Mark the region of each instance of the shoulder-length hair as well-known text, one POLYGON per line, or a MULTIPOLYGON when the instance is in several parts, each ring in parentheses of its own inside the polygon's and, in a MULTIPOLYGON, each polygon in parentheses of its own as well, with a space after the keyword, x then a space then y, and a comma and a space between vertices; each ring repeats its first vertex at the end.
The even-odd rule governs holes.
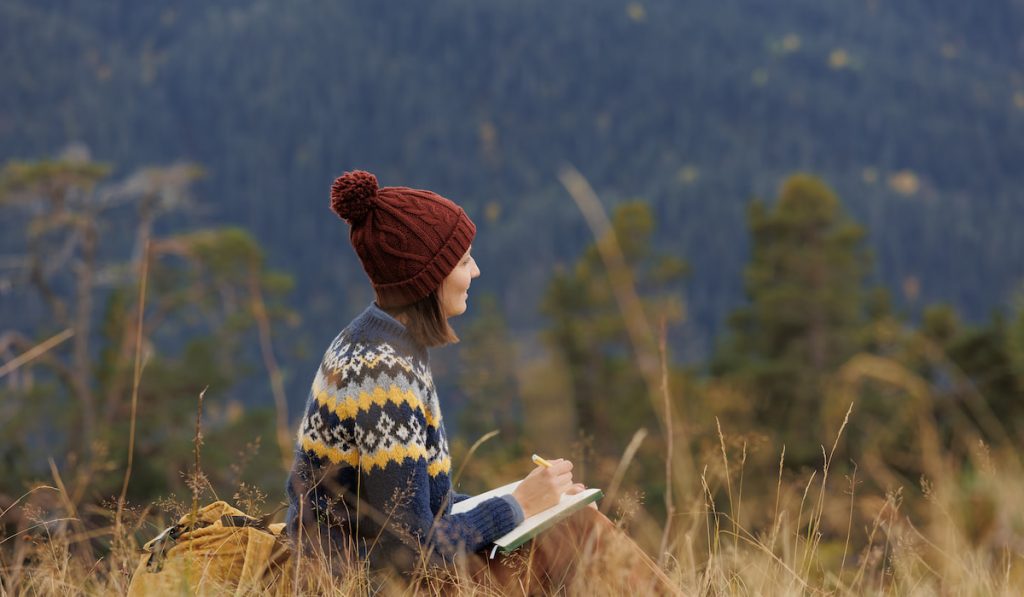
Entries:
POLYGON ((403 307, 388 310, 392 316, 402 316, 403 322, 409 332, 416 341, 426 347, 436 347, 459 342, 459 338, 444 315, 438 289, 419 301, 403 307))

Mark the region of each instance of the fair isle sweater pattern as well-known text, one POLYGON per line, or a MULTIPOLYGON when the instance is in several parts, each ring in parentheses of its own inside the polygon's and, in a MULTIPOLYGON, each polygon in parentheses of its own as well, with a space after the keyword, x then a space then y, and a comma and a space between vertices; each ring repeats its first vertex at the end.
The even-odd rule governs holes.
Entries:
POLYGON ((385 469, 390 462, 402 462, 405 458, 426 460, 429 477, 450 473, 451 464, 446 438, 441 431, 439 410, 429 371, 395 355, 393 347, 387 344, 372 347, 350 342, 340 343, 336 339, 317 374, 311 390, 315 407, 302 421, 298 438, 301 448, 335 464, 343 463, 370 473, 376 468, 385 469), (373 428, 353 424, 361 419, 361 412, 375 414, 373 428), (436 442, 415 441, 429 433, 436 438, 436 442), (416 390, 410 380, 419 381, 420 391, 416 390), (351 426, 351 433, 344 433, 346 426, 351 426), (341 425, 332 425, 336 417, 341 425), (420 399, 424 395, 428 396, 426 403, 420 399))
POLYGON ((376 567, 393 564, 405 569, 415 562, 414 552, 426 546, 431 554, 450 560, 461 550, 478 551, 513 528, 523 518, 520 509, 508 499, 494 498, 466 513, 451 515, 451 505, 464 497, 452 492, 450 454, 437 394, 430 372, 426 349, 414 341, 402 324, 373 304, 336 337, 324 355, 313 383, 297 436, 296 459, 289 480, 289 531, 296 535, 300 521, 306 533, 315 532, 341 550, 354 547, 376 567))

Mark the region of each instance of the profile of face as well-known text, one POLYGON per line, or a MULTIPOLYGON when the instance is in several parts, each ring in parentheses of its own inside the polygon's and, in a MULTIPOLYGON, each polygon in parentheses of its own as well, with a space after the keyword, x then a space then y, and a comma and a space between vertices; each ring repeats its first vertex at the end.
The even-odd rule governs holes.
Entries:
POLYGON ((450 318, 464 313, 467 308, 468 290, 472 280, 480 275, 480 271, 471 254, 472 246, 466 252, 452 271, 443 281, 440 288, 439 296, 444 316, 450 318))

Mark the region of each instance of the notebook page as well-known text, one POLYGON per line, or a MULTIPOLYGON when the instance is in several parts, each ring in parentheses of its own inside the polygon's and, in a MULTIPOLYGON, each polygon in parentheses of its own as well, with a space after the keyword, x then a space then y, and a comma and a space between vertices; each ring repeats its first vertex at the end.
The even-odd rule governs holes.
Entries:
POLYGON ((481 494, 472 497, 453 505, 452 510, 453 515, 469 511, 488 499, 512 493, 521 481, 515 481, 515 482, 493 489, 481 494))

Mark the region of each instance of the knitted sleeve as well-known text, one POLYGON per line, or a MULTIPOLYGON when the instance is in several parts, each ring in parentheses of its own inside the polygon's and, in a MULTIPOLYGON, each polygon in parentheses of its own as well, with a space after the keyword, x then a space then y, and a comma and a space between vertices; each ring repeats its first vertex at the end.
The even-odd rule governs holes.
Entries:
MULTIPOLYGON (((506 500, 513 509, 515 525, 518 525, 522 523, 525 518, 524 512, 518 501, 510 495, 505 495, 501 498, 506 500)), ((470 494, 464 494, 453 491, 450 494, 450 501, 452 506, 472 497, 470 494)))
POLYGON ((359 409, 355 417, 354 436, 360 455, 360 492, 365 503, 378 507, 377 516, 386 523, 385 533, 394 533, 406 541, 412 540, 429 547, 449 561, 461 550, 478 551, 515 527, 517 516, 513 507, 503 498, 494 498, 466 513, 435 516, 431 507, 431 483, 437 484, 437 475, 447 475, 447 471, 438 471, 428 464, 437 448, 428 442, 428 431, 440 423, 428 419, 429 415, 422 396, 413 387, 389 392, 386 400, 376 401, 367 409, 359 409))

